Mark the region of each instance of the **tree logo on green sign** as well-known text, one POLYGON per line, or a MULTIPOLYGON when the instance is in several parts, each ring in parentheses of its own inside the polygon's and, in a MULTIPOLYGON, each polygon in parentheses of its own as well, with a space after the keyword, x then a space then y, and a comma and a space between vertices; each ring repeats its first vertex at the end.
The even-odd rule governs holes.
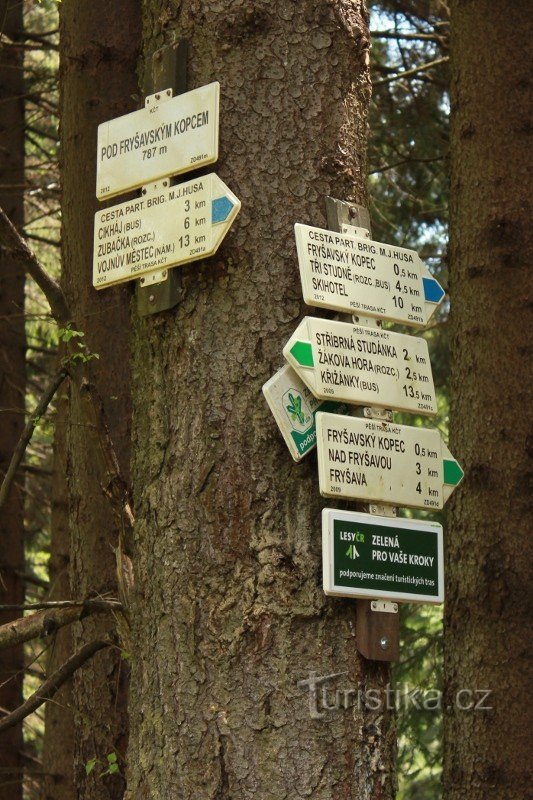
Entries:
POLYGON ((296 396, 289 392, 290 405, 287 406, 287 409, 293 420, 298 420, 299 424, 304 424, 305 420, 304 414, 302 412, 302 400, 301 396, 296 396))

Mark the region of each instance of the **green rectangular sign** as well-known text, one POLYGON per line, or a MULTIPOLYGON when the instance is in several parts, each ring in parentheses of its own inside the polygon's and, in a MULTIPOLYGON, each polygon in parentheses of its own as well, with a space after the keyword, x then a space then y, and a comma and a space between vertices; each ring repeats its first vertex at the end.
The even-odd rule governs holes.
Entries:
POLYGON ((401 602, 440 603, 444 600, 442 526, 437 523, 418 520, 382 517, 361 513, 323 509, 323 580, 324 590, 327 595, 395 600, 401 602))

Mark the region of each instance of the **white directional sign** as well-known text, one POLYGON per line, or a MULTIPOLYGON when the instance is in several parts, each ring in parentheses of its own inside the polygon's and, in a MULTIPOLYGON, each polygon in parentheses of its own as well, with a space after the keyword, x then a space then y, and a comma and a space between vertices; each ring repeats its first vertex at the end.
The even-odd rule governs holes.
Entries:
POLYGON ((389 320, 416 327, 424 327, 446 294, 440 285, 431 275, 415 251, 369 240, 363 237, 337 233, 296 223, 295 232, 298 257, 304 300, 309 305, 337 310, 343 312, 389 320))
POLYGON ((392 601, 426 603, 440 603, 444 601, 443 560, 443 538, 442 527, 439 523, 409 519, 399 519, 333 509, 324 509, 322 514, 323 568, 323 588, 327 595, 362 598, 377 598, 392 601))
POLYGON ((214 172, 172 187, 164 187, 141 198, 99 211, 95 214, 93 268, 93 285, 98 289, 137 278, 141 275, 208 257, 215 252, 223 240, 240 208, 240 201, 214 172))
POLYGON ((271 377, 263 386, 263 393, 290 452, 294 460, 298 462, 309 452, 316 447, 316 439, 315 416, 317 411, 329 411, 333 413, 342 413, 348 410, 347 405, 334 401, 320 401, 315 397, 293 369, 287 363, 271 377))
POLYGON ((323 399, 333 399, 350 403, 402 410, 427 415, 434 415, 437 409, 435 393, 427 344, 424 339, 374 328, 306 316, 282 351, 285 357, 316 397, 323 399))
POLYGON ((462 470, 442 440, 439 431, 319 412, 316 418, 320 494, 329 497, 341 497, 422 508, 430 510, 441 509, 463 476, 462 470))
POLYGON ((99 200, 106 199, 165 177, 179 174, 214 163, 218 157, 219 107, 220 84, 215 82, 172 98, 170 89, 149 97, 145 108, 103 123, 98 127, 97 178, 96 194, 99 200))

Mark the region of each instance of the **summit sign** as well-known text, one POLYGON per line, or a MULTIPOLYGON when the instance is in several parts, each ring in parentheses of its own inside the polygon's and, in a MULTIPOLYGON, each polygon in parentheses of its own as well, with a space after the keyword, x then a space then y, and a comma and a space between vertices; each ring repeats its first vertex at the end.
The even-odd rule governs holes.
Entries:
POLYGON ((176 175, 214 163, 218 157, 220 84, 215 82, 175 97, 167 90, 148 97, 144 108, 101 124, 98 128, 96 195, 100 201, 137 188, 165 177, 176 175))

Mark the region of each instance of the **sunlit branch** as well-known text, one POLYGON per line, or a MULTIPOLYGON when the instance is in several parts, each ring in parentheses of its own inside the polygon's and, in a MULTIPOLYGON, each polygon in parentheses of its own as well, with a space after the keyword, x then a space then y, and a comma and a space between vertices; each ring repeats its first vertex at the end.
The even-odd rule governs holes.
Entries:
POLYGON ((413 33, 404 33, 392 31, 371 31, 371 36, 374 38, 401 40, 411 40, 430 41, 438 43, 441 43, 445 41, 445 37, 435 34, 413 33))
POLYGON ((433 68, 449 61, 449 57, 446 56, 427 63, 418 67, 415 67, 409 70, 405 70, 389 77, 372 82, 374 87, 386 84, 422 73, 432 69, 433 68))

